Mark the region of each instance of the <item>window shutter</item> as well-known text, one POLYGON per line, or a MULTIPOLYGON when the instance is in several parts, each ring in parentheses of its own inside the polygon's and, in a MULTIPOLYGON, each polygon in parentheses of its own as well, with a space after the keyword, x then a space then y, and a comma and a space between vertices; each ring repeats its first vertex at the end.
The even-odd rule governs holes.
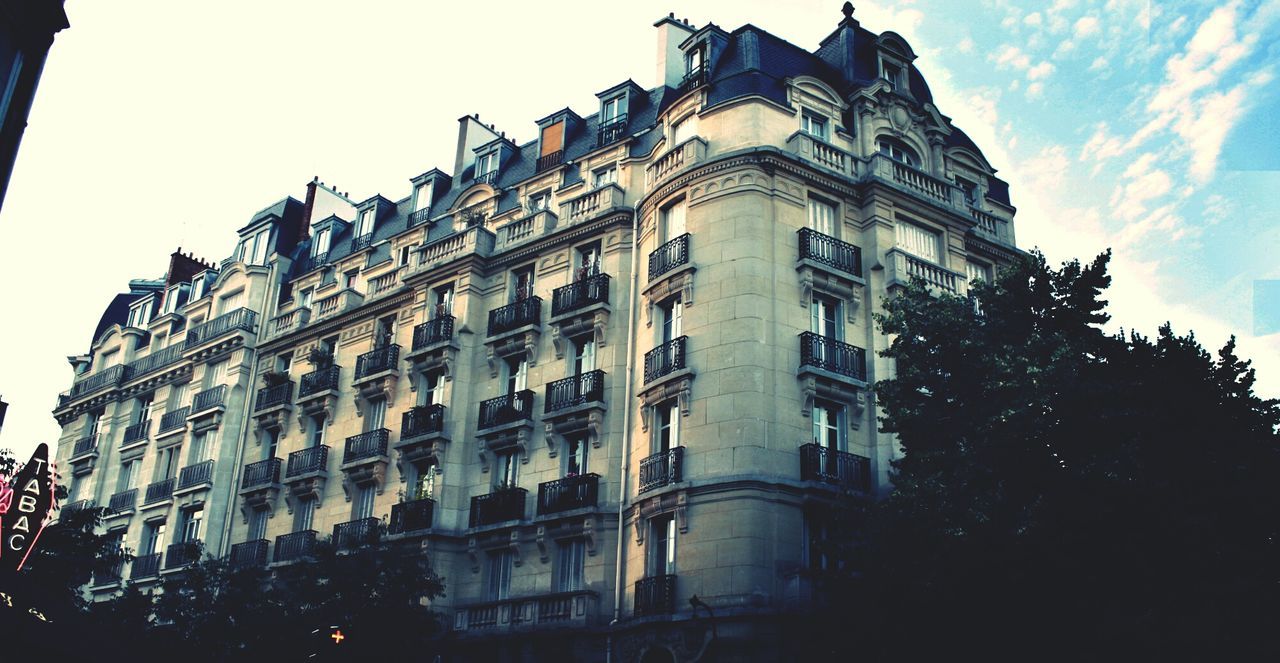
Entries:
POLYGON ((559 151, 563 150, 564 126, 564 122, 560 121, 547 127, 542 130, 542 135, 540 155, 544 157, 559 151))

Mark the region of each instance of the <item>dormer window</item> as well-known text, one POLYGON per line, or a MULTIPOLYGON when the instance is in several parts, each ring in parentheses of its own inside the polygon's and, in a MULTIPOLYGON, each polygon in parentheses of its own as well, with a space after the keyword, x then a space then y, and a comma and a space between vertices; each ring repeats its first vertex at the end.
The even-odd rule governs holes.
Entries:
POLYGON ((600 120, 599 125, 604 126, 610 124, 619 120, 624 114, 622 111, 623 97, 619 96, 605 101, 602 105, 600 115, 600 120))
POLYGON ((327 253, 329 249, 329 244, 332 231, 328 228, 324 228, 317 231, 311 249, 311 254, 313 258, 327 253))
POLYGON ((539 172, 563 163, 565 138, 565 121, 561 120, 542 128, 541 133, 539 156, 535 169, 539 172))
POLYGON ((687 53, 686 58, 686 78, 692 77, 702 73, 704 62, 704 47, 700 45, 687 53))
POLYGON ((131 305, 128 318, 127 327, 144 329, 151 319, 154 306, 154 297, 148 296, 131 305))
POLYGON ((195 301, 203 297, 207 294, 208 284, 213 280, 214 274, 212 271, 205 271, 195 276, 192 281, 190 300, 195 301))
POLYGON ((828 131, 828 119, 811 112, 806 111, 801 114, 801 131, 807 134, 824 141, 829 140, 828 131))
POLYGON ((966 203, 971 206, 976 206, 978 203, 978 188, 976 183, 967 179, 957 176, 955 179, 956 185, 960 188, 963 193, 966 203))
POLYGON ((494 151, 477 157, 475 168, 475 175, 474 180, 479 181, 492 182, 498 168, 498 153, 494 151))
POLYGON ((168 314, 173 313, 186 303, 189 290, 189 284, 185 283, 180 283, 169 287, 166 289, 163 302, 163 314, 168 314))
POLYGON ((425 210, 429 210, 432 203, 433 190, 430 181, 416 186, 414 190, 414 206, 413 208, 415 213, 425 210))
POLYGON ((265 265, 269 243, 271 227, 267 226, 244 238, 240 245, 239 260, 250 265, 265 265))
POLYGON ((696 115, 691 115, 672 125, 672 146, 679 145, 692 138, 698 135, 698 119, 696 115))
POLYGON ((906 90, 907 86, 903 67, 895 63, 885 60, 881 60, 882 72, 882 78, 889 82, 893 90, 906 90))
POLYGON ((879 153, 887 156, 893 160, 904 164, 914 168, 918 168, 920 164, 920 160, 914 151, 898 142, 885 139, 881 139, 877 141, 877 149, 879 153))
POLYGON ((355 252, 364 249, 371 245, 373 237, 374 225, 376 214, 376 208, 372 207, 360 212, 352 237, 351 246, 351 251, 355 252))

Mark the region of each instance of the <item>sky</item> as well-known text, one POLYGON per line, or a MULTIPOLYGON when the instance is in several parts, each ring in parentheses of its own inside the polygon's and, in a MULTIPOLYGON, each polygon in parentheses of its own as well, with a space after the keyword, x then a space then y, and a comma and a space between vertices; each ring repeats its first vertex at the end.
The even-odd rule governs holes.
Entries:
MULTIPOLYGON (((103 309, 133 278, 161 278, 176 248, 213 261, 230 255, 237 230, 257 211, 286 196, 303 197, 305 184, 315 175, 359 201, 379 193, 394 201, 409 195, 411 177, 435 167, 451 170, 459 117, 474 112, 520 142, 534 139, 535 120, 568 105, 584 116, 596 112, 596 93, 630 77, 647 88, 656 84, 656 19, 672 11, 700 27, 710 22, 730 31, 748 22, 810 50, 838 24, 842 1, 760 1, 465 3, 297 1, 200 3, 66 0, 71 27, 55 37, 0 219, 0 392, 11 405, 0 442, 24 459, 38 442, 57 443, 54 400, 73 380, 66 356, 84 353, 103 309)), ((972 137, 1011 186, 1018 246, 1041 249, 1052 262, 1088 258, 1111 248, 1110 327, 1152 335, 1166 320, 1214 350, 1235 333, 1242 355, 1255 361, 1262 395, 1280 398, 1280 107, 1280 0, 1189 2, 1137 0, 927 0, 875 2, 855 2, 855 18, 873 32, 896 31, 910 42, 939 109, 972 137)))

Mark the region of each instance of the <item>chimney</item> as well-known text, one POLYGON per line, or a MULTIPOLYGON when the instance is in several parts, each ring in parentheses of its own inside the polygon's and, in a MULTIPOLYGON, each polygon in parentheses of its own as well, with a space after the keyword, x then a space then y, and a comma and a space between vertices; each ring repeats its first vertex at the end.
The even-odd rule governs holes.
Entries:
POLYGON ((297 243, 300 243, 309 238, 309 230, 312 219, 315 201, 317 187, 319 183, 318 176, 314 176, 312 181, 307 183, 301 224, 298 232, 297 243))
POLYGON ((478 114, 465 116, 459 119, 460 126, 453 174, 455 178, 460 178, 464 169, 472 165, 475 158, 474 149, 501 137, 492 128, 480 122, 478 114))
POLYGON ((683 80, 685 72, 684 52, 678 46, 694 33, 692 26, 675 18, 673 12, 658 21, 653 25, 658 29, 656 81, 658 85, 665 85, 669 87, 678 87, 683 80))
POLYGON ((855 50, 856 32, 860 23, 852 17, 854 10, 853 5, 849 2, 845 2, 842 8, 843 19, 839 23, 836 30, 825 38, 820 44, 817 55, 838 70, 847 81, 855 81, 855 50))

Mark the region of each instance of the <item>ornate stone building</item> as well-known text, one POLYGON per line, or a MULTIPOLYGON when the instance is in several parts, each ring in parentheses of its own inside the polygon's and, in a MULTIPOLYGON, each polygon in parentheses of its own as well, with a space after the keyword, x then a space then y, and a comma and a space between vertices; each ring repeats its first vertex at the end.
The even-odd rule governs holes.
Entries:
POLYGON ((696 661, 711 647, 732 661, 786 658, 785 618, 814 608, 809 571, 826 563, 810 547, 826 531, 826 506, 844 491, 871 497, 883 487, 897 445, 878 430, 869 384, 892 373, 871 316, 895 290, 917 276, 935 290, 961 294, 1015 254, 1008 188, 972 141, 935 106, 910 46, 898 34, 867 32, 846 5, 844 18, 814 52, 747 25, 731 32, 668 18, 657 21, 659 85, 647 90, 628 80, 601 92, 591 115, 560 109, 536 122, 536 140, 520 145, 473 116, 460 118, 457 159, 409 179, 408 193, 354 200, 314 180, 301 203, 290 198, 254 216, 234 257, 200 274, 178 254, 165 282, 141 282, 106 314, 75 385, 55 412, 65 427, 58 460, 75 474, 74 497, 122 507, 109 523, 136 550, 161 552, 147 543, 169 521, 183 542, 193 510, 208 511, 197 539, 239 564, 282 565, 307 555, 318 537, 357 547, 380 535, 421 547, 448 583, 435 607, 448 615, 464 655, 496 660, 516 655, 626 661, 696 661), (174 497, 123 508, 138 471, 164 481, 178 471, 174 497), (209 479, 192 493, 171 450, 198 445, 209 479), (158 416, 162 424, 143 438, 137 427, 158 416), (221 388, 216 415, 201 398, 221 388), (146 300, 154 311, 131 315, 146 300))

